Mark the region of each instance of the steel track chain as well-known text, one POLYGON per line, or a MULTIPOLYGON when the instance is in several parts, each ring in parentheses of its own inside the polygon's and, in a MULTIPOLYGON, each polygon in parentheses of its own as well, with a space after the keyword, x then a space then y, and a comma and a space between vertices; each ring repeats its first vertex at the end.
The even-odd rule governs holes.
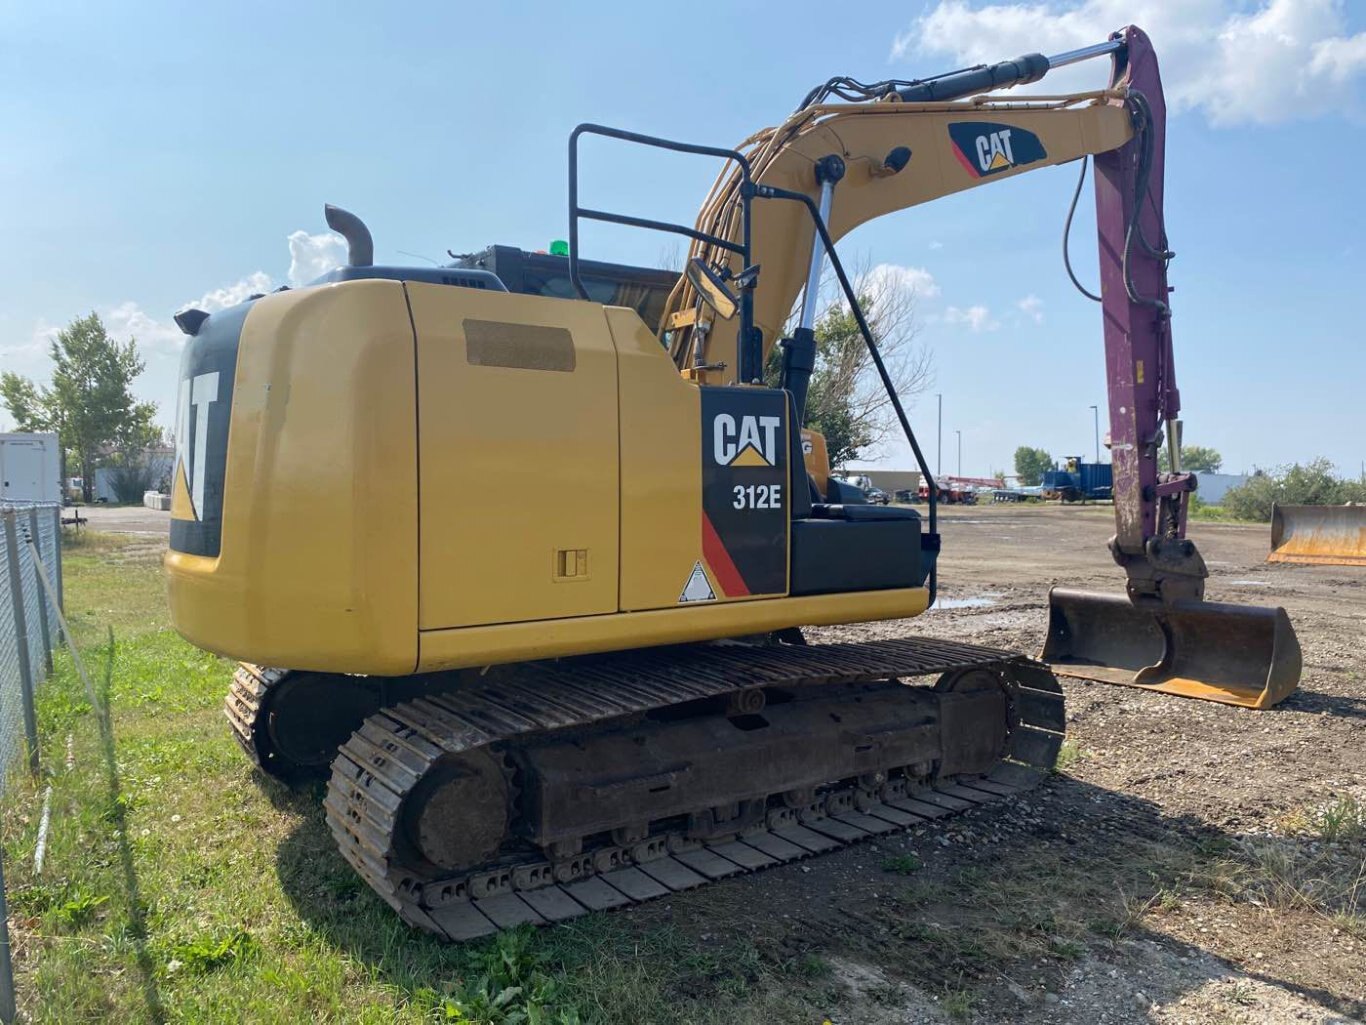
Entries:
POLYGON ((521 667, 513 680, 502 679, 398 704, 369 717, 337 753, 324 802, 327 821, 344 857, 377 893, 409 923, 458 942, 523 922, 540 924, 649 899, 731 875, 788 862, 989 803, 1032 785, 1051 763, 1063 739, 1062 691, 1045 666, 1009 652, 930 639, 904 639, 882 642, 781 647, 711 646, 678 652, 649 650, 521 667), (650 836, 629 846, 598 848, 552 866, 540 852, 451 878, 423 879, 403 870, 400 854, 403 799, 440 758, 568 727, 594 725, 679 702, 719 696, 744 688, 869 682, 992 667, 1010 677, 1018 724, 1012 731, 1006 759, 988 776, 937 781, 921 789, 896 779, 873 795, 851 783, 828 788, 808 808, 771 810, 763 826, 723 842, 701 843, 678 834, 650 836))
POLYGON ((266 668, 246 663, 239 663, 230 684, 224 710, 234 737, 254 764, 268 774, 275 775, 270 763, 272 751, 259 732, 264 724, 260 722, 264 697, 269 689, 279 684, 289 674, 286 670, 266 668))

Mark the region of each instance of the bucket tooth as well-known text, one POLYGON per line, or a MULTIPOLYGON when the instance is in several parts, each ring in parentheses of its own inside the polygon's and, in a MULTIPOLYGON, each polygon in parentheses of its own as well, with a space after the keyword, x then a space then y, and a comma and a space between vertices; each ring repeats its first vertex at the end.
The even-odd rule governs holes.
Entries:
POLYGON ((1127 597, 1054 588, 1050 593, 1049 626, 1041 657, 1057 674, 1253 708, 1273 707, 1296 689, 1302 668, 1301 652, 1291 623, 1283 608, 1235 605, 1200 601, 1179 602, 1168 605, 1135 605, 1127 597))
POLYGON ((1266 562, 1323 565, 1366 566, 1366 506, 1280 505, 1273 505, 1271 549, 1266 562))

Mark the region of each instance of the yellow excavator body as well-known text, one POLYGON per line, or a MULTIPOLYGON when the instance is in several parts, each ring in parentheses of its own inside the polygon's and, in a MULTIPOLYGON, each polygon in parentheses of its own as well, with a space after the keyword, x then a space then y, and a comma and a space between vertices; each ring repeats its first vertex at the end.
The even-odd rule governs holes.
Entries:
MULTIPOLYGON (((221 379, 214 400, 188 404, 206 422, 178 470, 172 517, 178 540, 213 529, 218 537, 213 555, 173 547, 166 559, 174 624, 192 642, 226 656, 299 669, 391 676, 769 632, 787 627, 912 617, 928 607, 928 588, 915 574, 875 589, 790 586, 788 501, 790 418, 779 392, 757 389, 758 406, 741 391, 703 427, 704 397, 729 398, 682 377, 634 309, 422 282, 369 279, 296 290, 253 303, 241 321, 230 393, 221 379), (197 462, 210 487, 200 518, 188 484, 197 462), (727 533, 723 518, 739 511, 764 530, 727 533), (704 459, 712 480, 716 510, 704 511, 704 459), (716 463, 716 447, 740 449, 725 468, 716 463), (755 427, 742 446, 748 404, 755 427), (231 406, 223 425, 208 418, 231 406)), ((193 367, 185 386, 192 393, 205 372, 193 367)))

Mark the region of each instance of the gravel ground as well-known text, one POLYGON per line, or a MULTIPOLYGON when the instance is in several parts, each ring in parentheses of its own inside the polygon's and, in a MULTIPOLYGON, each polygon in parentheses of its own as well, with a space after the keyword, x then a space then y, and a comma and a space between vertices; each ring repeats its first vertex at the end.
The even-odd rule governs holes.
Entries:
POLYGON ((63 511, 64 518, 69 518, 77 514, 86 522, 81 527, 112 533, 149 534, 161 536, 168 535, 170 530, 170 513, 139 506, 115 506, 95 504, 77 507, 69 507, 63 511))
MULTIPOLYGON (((636 911, 643 924, 665 918, 710 938, 746 937, 777 958, 814 958, 829 987, 827 1015, 837 1025, 847 1022, 1344 1022, 1366 1017, 1366 826, 1331 843, 1309 824, 1324 803, 1355 797, 1366 808, 1366 649, 1366 569, 1265 565, 1268 528, 1199 523, 1190 531, 1210 565, 1209 598, 1228 602, 1284 605, 1297 631, 1306 663, 1299 691, 1277 708, 1262 712, 1066 679, 1071 764, 1022 802, 712 887, 686 902, 636 911), (889 858, 908 856, 920 867, 903 876, 888 870, 889 858)), ((867 639, 921 633, 1035 653, 1044 630, 1048 587, 1053 583, 1119 592, 1123 582, 1104 545, 1114 525, 1108 508, 988 508, 951 510, 944 518, 941 587, 946 606, 916 620, 811 631, 813 640, 867 639)))

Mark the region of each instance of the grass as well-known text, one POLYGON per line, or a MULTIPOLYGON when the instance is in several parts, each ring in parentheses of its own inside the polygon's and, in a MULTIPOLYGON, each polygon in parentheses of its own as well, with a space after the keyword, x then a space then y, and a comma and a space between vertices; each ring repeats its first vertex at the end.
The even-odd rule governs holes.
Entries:
POLYGON ((1366 806, 1353 795, 1344 795, 1311 810, 1307 816, 1308 828, 1315 835, 1327 842, 1361 843, 1366 840, 1366 806))
POLYGON ((1277 912, 1298 912, 1315 917, 1341 932, 1366 940, 1366 805, 1352 795, 1342 795, 1323 803, 1303 808, 1286 817, 1281 824, 1286 836, 1240 838, 1228 843, 1211 859, 1202 863, 1189 873, 1190 884, 1231 902, 1245 903, 1277 912))
POLYGON ((32 876, 41 783, 15 776, 4 808, 3 841, 21 1011, 29 1022, 62 1024, 207 1023, 579 1023, 807 1021, 829 983, 830 967, 818 956, 771 958, 743 937, 699 942, 668 923, 643 929, 625 915, 592 915, 556 929, 514 931, 475 945, 449 946, 408 928, 361 883, 336 853, 320 812, 321 789, 291 792, 254 775, 228 735, 221 711, 231 665, 184 643, 169 626, 157 546, 86 531, 67 541, 64 572, 69 620, 97 691, 97 705, 110 708, 107 735, 66 651, 58 652, 56 673, 40 690, 40 736, 53 790, 51 828, 43 876, 32 876), (63 768, 67 734, 73 737, 74 769, 63 768))
POLYGON ((922 863, 919 857, 913 853, 909 853, 885 858, 881 863, 882 871, 903 875, 910 875, 922 868, 922 863))
POLYGON ((974 1001, 973 996, 968 990, 955 990, 944 996, 940 1005, 944 1012, 954 1021, 964 1022, 970 1020, 974 1001))
POLYGON ((1084 757, 1084 752, 1076 742, 1069 739, 1064 741, 1058 751, 1053 767, 1055 773, 1064 774, 1084 757))
POLYGON ((1243 525, 1262 525, 1264 521, 1252 519, 1241 518, 1221 505, 1205 503, 1197 494, 1191 501, 1188 512, 1188 518, 1193 521, 1225 523, 1243 525))

